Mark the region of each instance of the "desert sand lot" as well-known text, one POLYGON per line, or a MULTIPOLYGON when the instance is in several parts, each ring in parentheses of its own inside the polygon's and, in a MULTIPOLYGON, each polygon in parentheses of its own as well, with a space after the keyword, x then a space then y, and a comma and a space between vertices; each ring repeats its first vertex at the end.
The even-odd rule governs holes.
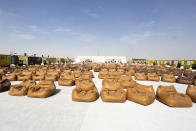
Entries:
MULTIPOLYGON (((147 130, 156 131, 172 131, 176 130, 181 131, 194 131, 196 128, 196 105, 194 102, 192 108, 172 108, 165 105, 156 100, 152 104, 147 106, 143 106, 127 100, 125 103, 108 103, 102 102, 101 97, 96 101, 91 103, 77 102, 72 102, 72 90, 76 86, 68 87, 58 86, 58 82, 55 82, 57 88, 57 92, 55 95, 45 99, 31 98, 24 96, 9 96, 7 92, 0 93, 0 131, 68 131, 128 131, 132 130, 137 131, 147 130)), ((144 81, 136 81, 139 83, 148 85, 152 84, 156 92, 157 85, 172 85, 173 83, 158 82, 144 81)), ((100 93, 102 86, 102 80, 97 77, 99 73, 94 73, 95 78, 93 80, 100 93)), ((186 92, 187 85, 174 83, 175 86, 178 92, 182 93, 186 92)), ((12 82, 12 84, 21 83, 17 81, 18 82, 12 82)))

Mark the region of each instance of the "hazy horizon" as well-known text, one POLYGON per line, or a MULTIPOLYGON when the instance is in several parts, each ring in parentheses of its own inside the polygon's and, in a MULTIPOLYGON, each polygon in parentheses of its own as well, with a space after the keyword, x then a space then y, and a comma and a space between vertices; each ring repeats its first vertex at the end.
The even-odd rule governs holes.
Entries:
POLYGON ((11 0, 0 0, 0 54, 10 54, 10 52, 16 53, 22 55, 25 53, 29 55, 37 54, 37 56, 41 56, 41 55, 53 57, 97 56, 125 56, 129 58, 166 59, 196 59, 195 48, 196 50, 196 36, 195 38, 196 30, 196 0, 112 0, 40 0, 19 0, 15 1, 11 0))

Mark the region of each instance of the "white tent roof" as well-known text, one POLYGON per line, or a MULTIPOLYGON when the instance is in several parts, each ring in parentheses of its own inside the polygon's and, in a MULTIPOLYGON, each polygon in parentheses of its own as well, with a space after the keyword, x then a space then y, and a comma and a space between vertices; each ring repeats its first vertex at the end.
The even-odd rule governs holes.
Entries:
POLYGON ((100 62, 104 63, 105 61, 116 60, 118 62, 126 63, 126 57, 124 56, 77 56, 75 59, 76 63, 79 62, 80 62, 84 61, 88 59, 92 61, 93 62, 100 62))

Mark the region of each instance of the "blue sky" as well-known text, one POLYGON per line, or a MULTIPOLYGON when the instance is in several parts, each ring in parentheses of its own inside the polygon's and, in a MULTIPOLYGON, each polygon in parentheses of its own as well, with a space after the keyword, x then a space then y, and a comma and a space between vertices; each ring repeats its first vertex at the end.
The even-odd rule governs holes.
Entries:
POLYGON ((0 53, 6 53, 15 52, 18 54, 22 54, 26 51, 29 55, 36 54, 40 56, 41 54, 58 57, 74 57, 80 55, 96 55, 119 56, 126 56, 130 58, 166 59, 196 59, 196 7, 196 0, 0 0, 0 53))

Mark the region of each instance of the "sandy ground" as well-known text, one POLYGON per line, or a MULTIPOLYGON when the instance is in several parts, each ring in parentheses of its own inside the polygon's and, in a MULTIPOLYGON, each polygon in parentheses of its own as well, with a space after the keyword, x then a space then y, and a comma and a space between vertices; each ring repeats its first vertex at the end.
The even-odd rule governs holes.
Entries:
MULTIPOLYGON (((57 92, 55 95, 45 99, 30 98, 25 96, 18 97, 16 96, 9 96, 8 92, 0 93, 0 131, 111 131, 128 131, 132 130, 137 131, 147 130, 156 131, 172 131, 176 130, 181 131, 192 131, 196 129, 196 104, 193 102, 193 107, 189 108, 172 108, 165 105, 161 103, 156 100, 151 105, 147 106, 143 106, 132 102, 127 100, 125 103, 103 103, 100 97, 97 101, 91 103, 75 102, 72 101, 72 90, 75 86, 71 87, 67 87, 59 86, 57 82, 55 82, 57 88, 57 92)), ((172 85, 172 83, 155 82, 147 81, 138 81, 139 83, 148 85, 153 84, 155 91, 159 84, 165 85, 172 85)), ((179 84, 174 83, 175 86, 178 92, 185 93, 187 85, 179 84)), ((94 81, 99 92, 101 88, 101 80, 97 78, 98 73, 94 73, 95 75, 94 81)), ((21 83, 19 82, 12 82, 12 84, 21 83)))

